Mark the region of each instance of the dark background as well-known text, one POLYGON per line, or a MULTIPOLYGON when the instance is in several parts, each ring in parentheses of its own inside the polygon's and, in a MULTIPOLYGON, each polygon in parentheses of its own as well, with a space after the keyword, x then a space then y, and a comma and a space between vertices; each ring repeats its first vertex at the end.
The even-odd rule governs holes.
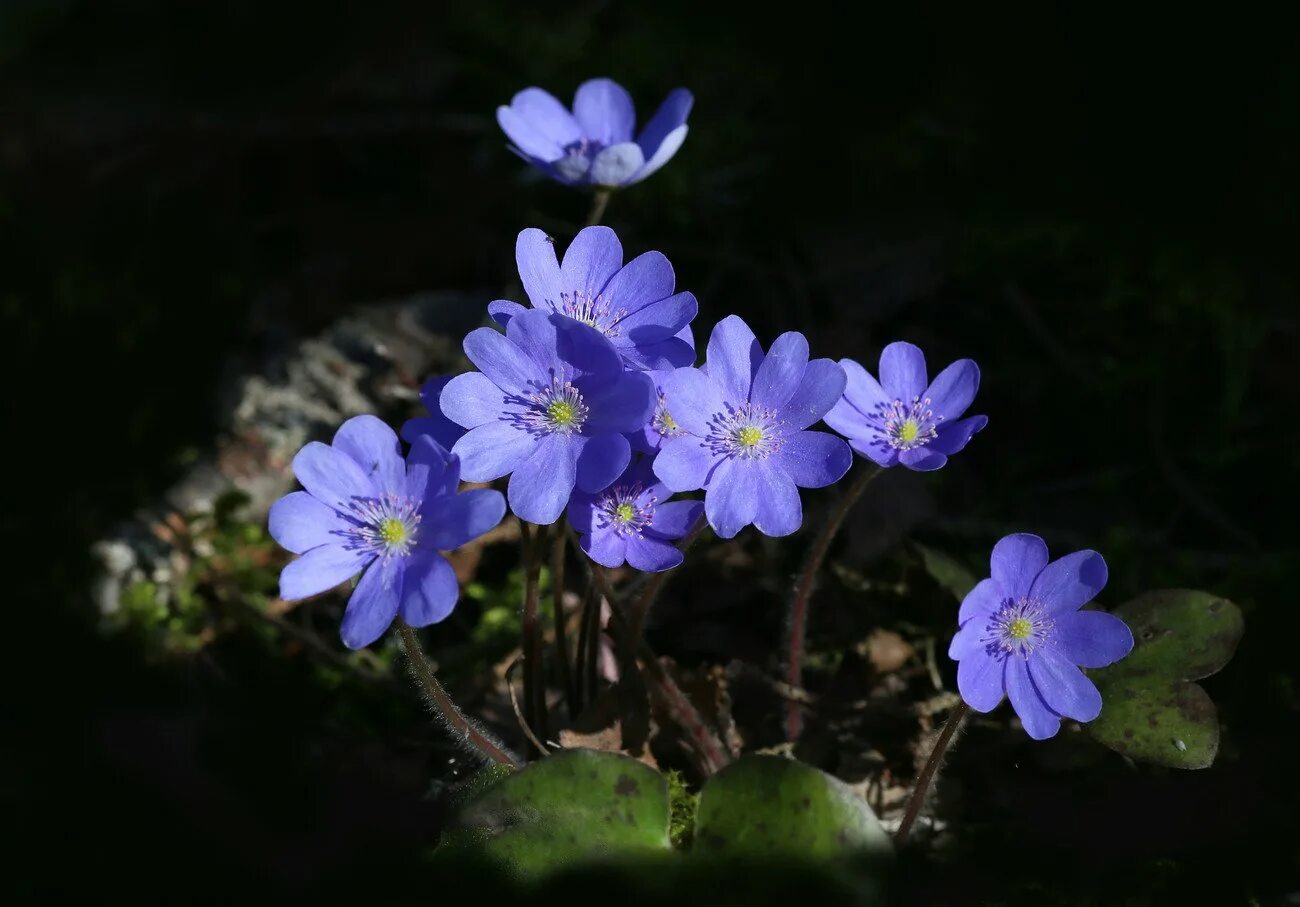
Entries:
MULTIPOLYGON (((669 167, 612 202, 607 218, 630 253, 661 248, 702 303, 697 336, 725 313, 740 312, 765 339, 792 328, 809 334, 815 354, 874 361, 880 347, 898 337, 922 344, 933 367, 964 355, 980 362, 989 429, 927 487, 939 505, 918 533, 978 564, 1001 533, 1036 530, 1054 546, 1097 547, 1111 564, 1108 607, 1150 587, 1187 586, 1218 591, 1246 610, 1247 634, 1233 664, 1207 683, 1226 728, 1219 764, 1207 772, 1050 772, 1026 745, 971 770, 985 819, 953 862, 917 868, 918 900, 1063 903, 1266 902, 1300 888, 1296 810, 1296 634, 1297 190, 1300 186, 1300 42, 1287 23, 1252 17, 1078 13, 860 9, 842 21, 804 3, 775 15, 707 3, 579 4, 562 11, 515 3, 199 4, 17 0, 0 8, 0 304, 7 342, 10 473, 3 523, 11 584, 1 797, 11 802, 23 865, 5 875, 26 896, 83 887, 168 901, 236 890, 268 896, 328 896, 356 883, 383 899, 441 897, 418 863, 438 816, 426 801, 433 732, 407 740, 419 710, 376 700, 366 722, 340 722, 300 669, 252 655, 237 640, 194 661, 147 662, 128 641, 99 638, 86 596, 89 542, 162 491, 213 438, 222 381, 286 340, 313 333, 357 303, 433 288, 482 289, 484 304, 513 280, 513 236, 533 224, 568 239, 587 210, 579 193, 534 180, 506 149, 492 112, 533 83, 567 100, 582 79, 607 74, 629 87, 643 117, 678 84, 696 93, 689 139, 669 167)), ((664 650, 693 651, 660 632, 664 650)), ((760 620, 775 642, 779 614, 760 620)))

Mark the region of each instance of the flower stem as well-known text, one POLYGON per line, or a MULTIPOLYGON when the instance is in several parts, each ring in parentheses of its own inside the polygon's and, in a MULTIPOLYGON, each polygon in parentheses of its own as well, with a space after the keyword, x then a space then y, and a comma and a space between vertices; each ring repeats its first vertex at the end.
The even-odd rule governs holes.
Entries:
POLYGON ((968 714, 969 708, 964 701, 960 701, 950 714, 947 720, 939 732, 924 766, 917 779, 900 825, 894 836, 895 845, 902 844, 906 839, 926 799, 927 793, 947 750, 956 737, 957 732, 968 714))
POLYGON ((396 622, 402 648, 407 658, 410 672, 428 705, 458 741, 477 755, 493 762, 518 768, 523 764, 521 760, 485 730, 464 715, 438 680, 433 666, 424 653, 414 630, 399 617, 396 622))
MULTIPOLYGON (((644 627, 649 611, 662 587, 675 570, 668 570, 651 575, 635 607, 629 616, 630 625, 629 636, 634 644, 639 643, 643 635, 644 627)), ((684 556, 707 527, 705 517, 702 513, 690 531, 677 546, 684 556)))
POLYGON ((598 686, 598 661, 601 627, 601 608, 602 596, 596 591, 594 579, 589 578, 584 596, 579 635, 576 665, 579 712, 595 699, 598 686))
POLYGON ((560 670, 560 682, 564 691, 568 712, 571 719, 576 717, 577 707, 577 700, 571 674, 567 641, 567 623, 564 610, 564 582, 567 539, 566 533, 556 528, 552 548, 552 561, 551 578, 553 615, 555 627, 555 640, 560 670))
MULTIPOLYGON (((539 616, 539 578, 541 562, 540 551, 543 527, 521 522, 525 583, 525 587, 521 624, 524 665, 524 708, 532 728, 542 739, 546 737, 545 691, 541 664, 542 637, 539 616)), ((530 744, 530 755, 540 755, 534 746, 530 744)))
MULTIPOLYGON (((793 689, 802 689, 802 666, 805 648, 808 608, 818 572, 833 540, 848 513, 867 487, 883 471, 878 465, 871 464, 860 469, 853 482, 841 498, 821 532, 810 547, 787 611, 786 632, 786 683, 793 689)), ((803 713, 800 703, 789 699, 786 704, 786 736, 789 741, 797 740, 803 730, 803 713)))
POLYGON ((584 226, 591 226, 598 225, 602 219, 612 193, 610 189, 598 188, 593 192, 592 203, 584 226))

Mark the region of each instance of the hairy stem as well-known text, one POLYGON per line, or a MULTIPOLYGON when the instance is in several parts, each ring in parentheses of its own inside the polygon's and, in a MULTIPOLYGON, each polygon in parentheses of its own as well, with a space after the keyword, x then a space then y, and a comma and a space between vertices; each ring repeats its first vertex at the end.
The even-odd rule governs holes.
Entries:
POLYGON ((599 224, 603 217, 610 198, 612 193, 611 189, 599 188, 593 192, 592 203, 584 226, 593 226, 599 224))
POLYGON ((553 615, 555 627, 555 640, 560 672, 560 682, 565 695, 566 705, 571 719, 576 717, 577 709, 576 694, 571 676, 567 639, 567 623, 564 611, 564 582, 567 539, 566 533, 556 528, 552 548, 551 583, 553 615))
POLYGON ((523 764, 520 759, 485 730, 464 715, 438 680, 433 666, 424 653, 414 630, 399 617, 396 622, 402 648, 406 656, 411 674, 428 705, 458 741, 475 754, 493 762, 518 768, 523 764))
POLYGON ((906 839, 926 799, 928 791, 946 752, 954 740, 958 731, 969 711, 967 704, 962 700, 956 706, 939 732, 925 764, 917 780, 900 825, 894 837, 895 844, 902 844, 906 839))
POLYGON ((601 628, 600 623, 602 598, 596 589, 594 579, 589 578, 583 600, 576 660, 576 685, 578 692, 579 712, 591 703, 596 695, 598 684, 598 665, 599 643, 601 628))
MULTIPOLYGON (((539 578, 541 562, 540 551, 543 532, 542 527, 521 522, 525 580, 524 598, 521 623, 524 666, 524 707, 530 726, 542 739, 546 737, 545 691, 541 660, 542 638, 539 616, 539 578)), ((530 755, 537 755, 536 747, 530 744, 530 755)))
MULTIPOLYGON (((860 468, 857 476, 843 495, 808 552, 788 607, 786 625, 786 682, 790 688, 798 689, 802 687, 802 667, 805 648, 808 610, 817 575, 833 540, 845 518, 867 487, 883 471, 878 465, 870 464, 860 468)), ((801 704, 791 700, 786 703, 786 736, 789 741, 797 740, 803 730, 803 714, 801 704)))
MULTIPOLYGON (((642 637, 645 623, 651 608, 659 592, 670 576, 677 571, 673 570, 656 573, 649 578, 635 607, 629 615, 630 625, 629 635, 634 643, 639 643, 642 637)), ((689 532, 677 546, 684 556, 707 527, 706 517, 702 513, 689 532)))

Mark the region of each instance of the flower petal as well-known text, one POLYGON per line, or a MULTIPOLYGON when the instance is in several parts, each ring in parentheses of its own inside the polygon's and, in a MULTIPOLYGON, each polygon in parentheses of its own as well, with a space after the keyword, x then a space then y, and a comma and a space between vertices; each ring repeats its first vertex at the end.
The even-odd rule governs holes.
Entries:
POLYGON ((611 277, 602 290, 601 295, 613 311, 637 312, 645 306, 673 295, 675 284, 675 274, 670 262, 660 251, 647 251, 630 261, 611 277))
POLYGON ((295 491, 279 499, 271 506, 268 516, 268 530, 273 539, 285 549, 297 555, 322 545, 340 542, 337 533, 349 526, 334 509, 322 503, 305 491, 295 491))
POLYGON ((653 464, 654 474, 671 490, 677 492, 696 490, 705 486, 717 461, 711 452, 695 437, 686 436, 664 442, 653 464))
POLYGON ((400 441, 391 427, 374 415, 362 414, 348 419, 338 428, 331 445, 350 457, 358 464, 379 490, 385 493, 398 494, 404 490, 405 468, 400 441))
POLYGON ((680 368, 671 372, 662 379, 662 386, 670 412, 681 428, 695 436, 704 437, 710 433, 710 421, 714 415, 724 411, 723 389, 717 380, 696 368, 680 368))
POLYGON ((374 497, 380 492, 376 485, 353 459, 341 451, 323 443, 314 441, 307 444, 295 456, 291 464, 294 474, 309 494, 329 506, 345 512, 354 500, 374 497))
POLYGON ((581 438, 550 435, 538 439, 533 453, 517 466, 511 476, 507 490, 510 509, 521 519, 541 526, 555 522, 563 512, 573 490, 576 478, 576 465, 583 445, 581 438))
POLYGON ((670 370, 680 367, 688 367, 694 364, 696 356, 694 348, 691 344, 681 338, 680 335, 653 344, 619 347, 619 351, 628 367, 644 371, 661 370, 670 370))
POLYGON ((627 467, 630 459, 630 444, 622 434, 605 434, 587 439, 577 460, 575 478, 576 487, 586 493, 594 494, 603 490, 615 482, 627 467))
POLYGON ((1122 659, 1132 650, 1134 643, 1132 632, 1125 622, 1117 616, 1103 611, 1083 610, 1059 615, 1055 617, 1055 639, 1058 650, 1075 664, 1088 668, 1104 667, 1122 659))
POLYGON ((1102 707, 1102 698, 1096 687, 1078 667, 1049 646, 1043 646, 1032 653, 1028 660, 1028 670, 1037 692, 1051 710, 1063 716, 1084 722, 1091 721, 1099 715, 1102 707))
POLYGON ((510 319, 519 314, 528 311, 528 307, 509 300, 496 300, 488 304, 488 313, 493 322, 504 329, 508 324, 510 319))
POLYGON ((987 416, 978 415, 952 422, 942 422, 937 428, 937 437, 927 445, 929 449, 950 456, 958 452, 964 448, 974 433, 983 429, 988 423, 987 416))
MULTIPOLYGON (((536 134, 562 148, 583 138, 582 130, 574 117, 557 98, 540 88, 530 87, 516 94, 512 99, 510 107, 536 134)), ((536 155, 545 158, 543 154, 536 155)))
MULTIPOLYGON (((693 96, 691 92, 681 87, 671 92, 645 125, 637 138, 637 143, 641 146, 648 161, 647 168, 656 161, 660 167, 680 146, 681 140, 676 141, 676 147, 671 147, 663 161, 659 160, 662 151, 670 136, 685 125, 693 104, 693 96)), ((638 176, 643 178, 650 173, 644 173, 638 176)))
POLYGON ((933 449, 931 445, 902 450, 899 454, 899 461, 906 467, 915 471, 932 471, 942 468, 947 462, 947 456, 940 452, 933 449))
POLYGON ((973 401, 979 387, 980 373, 977 365, 972 359, 961 359, 950 364, 932 381, 923 396, 930 400, 930 408, 936 416, 941 416, 946 420, 954 420, 961 416, 973 401))
MULTIPOLYGON (((468 333, 463 342, 463 348, 467 356, 491 381, 508 394, 527 395, 540 383, 545 383, 550 380, 544 369, 528 353, 498 331, 484 326, 468 333)), ((542 312, 521 314, 511 319, 507 328, 508 334, 516 333, 517 326, 535 314, 545 320, 546 314, 542 312)))
POLYGON ((508 395, 482 372, 468 372, 455 377, 448 383, 439 400, 442 414, 455 423, 466 428, 473 428, 495 421, 499 421, 508 401, 508 395))
POLYGON ((927 387, 927 375, 924 354, 917 346, 904 342, 894 342, 885 347, 880 358, 880 384, 892 400, 896 399, 909 403, 915 398, 922 397, 927 387))
POLYGON ((1004 662, 993 658, 982 652, 978 652, 959 661, 957 678, 959 691, 962 698, 971 708, 978 712, 985 713, 992 711, 1001 701, 1005 693, 1004 662))
MULTIPOLYGON (((452 611, 459 597, 459 587, 454 569, 442 555, 432 549, 412 554, 407 560, 403 579, 400 610, 403 620, 412 627, 423 627, 443 621, 452 611)), ((490 492, 500 498, 499 492, 490 492)), ((504 511, 504 498, 500 503, 504 511)))
POLYGON ((948 658, 957 661, 980 656, 986 649, 987 643, 983 641, 985 626, 984 622, 979 620, 973 620, 965 623, 952 638, 948 652, 948 658))
POLYGON ((455 493, 460 479, 461 464, 459 458, 440 445, 430 435, 415 439, 406 461, 407 474, 404 494, 417 501, 423 502, 431 498, 455 493))
POLYGON ((279 584, 280 597, 287 601, 296 601, 330 590, 354 576, 364 568, 365 562, 374 556, 364 551, 345 549, 343 545, 331 542, 309 550, 300 557, 290 562, 281 572, 279 584))
POLYGON ((584 228, 575 237, 565 252, 561 268, 561 282, 565 291, 583 293, 594 298, 620 269, 623 263, 623 252, 620 241, 614 231, 609 227, 597 225, 584 228))
POLYGON ((586 136, 605 145, 631 141, 635 125, 635 108, 629 93, 620 85, 607 78, 598 78, 584 82, 576 91, 573 106, 573 114, 586 136))
POLYGON ((492 530, 501 522, 506 510, 506 502, 501 493, 490 489, 473 489, 462 493, 450 494, 432 499, 425 504, 419 529, 419 546, 437 550, 453 550, 492 530))
POLYGON ((495 421, 472 429, 454 445, 452 452, 461 460, 462 477, 465 481, 476 482, 492 481, 515 470, 525 458, 535 450, 537 442, 533 436, 502 421, 495 421))
POLYGON ((660 572, 680 566, 684 559, 682 552, 669 542, 650 536, 633 536, 627 540, 625 552, 627 562, 634 568, 643 572, 660 572))
POLYGON ((1035 740, 1049 739, 1059 731, 1060 716, 1051 709, 1039 694, 1030 678, 1025 657, 1013 656, 1006 659, 1006 687, 1008 696, 1028 735, 1035 740))
POLYGON ((496 113, 498 124, 506 135, 515 146, 514 150, 526 159, 543 164, 564 156, 563 147, 555 141, 550 131, 536 126, 511 107, 499 106, 496 113))
MULTIPOLYGON (((551 315, 550 318, 555 329, 556 347, 567 372, 575 381, 585 378, 593 378, 600 382, 612 381, 623 374, 624 368, 620 355, 603 333, 584 323, 559 315, 551 315)), ((522 320, 516 318, 511 324, 522 320)))
POLYGON ((797 487, 788 475, 771 460, 759 460, 750 464, 749 470, 754 473, 758 499, 758 506, 754 521, 756 528, 762 533, 771 537, 781 537, 793 534, 798 530, 802 522, 802 507, 797 487))
POLYGON ((624 185, 643 168, 645 162, 642 150, 635 142, 628 141, 603 148, 593 159, 588 175, 591 183, 596 186, 607 187, 618 187, 624 185))
POLYGON ((845 375, 841 366, 829 359, 816 359, 808 363, 801 377, 796 381, 795 390, 780 411, 780 418, 785 431, 791 431, 807 428, 827 415, 840 402, 845 386, 845 375))
POLYGON ((562 285, 560 268, 557 258, 554 239, 539 228, 526 228, 519 233, 516 242, 516 265, 524 290, 534 308, 553 308, 559 304, 560 293, 567 288, 562 285))
POLYGON ((789 476, 796 486, 807 488, 820 488, 834 483, 845 475, 853 462, 852 452, 844 441, 828 433, 812 431, 800 431, 783 439, 782 445, 773 458, 789 476))
POLYGON ((1034 581, 1029 591, 1030 597, 1038 599, 1052 612, 1065 612, 1074 611, 1093 599, 1106 584, 1108 576, 1107 566, 1102 556, 1095 551, 1083 550, 1065 556, 1046 565, 1034 581))
POLYGON ((997 582, 989 577, 977 583, 964 597, 959 610, 958 619, 959 624, 964 627, 968 621, 975 620, 983 627, 989 617, 1000 608, 1007 597, 997 582))
POLYGON ((622 566, 626 559, 627 540, 614 531, 597 529, 591 533, 579 536, 579 547, 594 561, 602 566, 612 569, 622 566))
POLYGON ((349 649, 360 649, 374 642, 388 629, 398 612, 404 577, 403 558, 376 559, 363 576, 349 599, 340 628, 340 637, 349 649))
POLYGON ((877 434, 859 438, 850 438, 849 443, 853 450, 884 468, 892 467, 899 463, 899 451, 884 442, 883 435, 877 434))
POLYGON ((461 425, 448 418, 442 411, 440 401, 441 393, 452 379, 450 375, 428 378, 420 389, 421 402, 430 412, 430 416, 410 418, 404 423, 399 433, 401 438, 409 444, 414 444, 420 436, 429 435, 441 446, 449 450, 465 431, 461 425))
POLYGON ((664 166, 677 152, 683 144, 688 133, 688 128, 684 123, 668 134, 654 154, 636 174, 628 181, 627 185, 633 185, 645 179, 664 166))
POLYGON ((699 501, 669 501, 657 505, 648 532, 656 536, 666 539, 678 539, 684 537, 692 530, 703 513, 704 504, 699 501))
MULTIPOLYGON (((808 364, 808 344, 806 338, 798 332, 787 332, 777 337, 755 372, 749 396, 750 402, 778 412, 782 410, 801 384, 808 364)), ((841 395, 843 389, 841 380, 840 386, 833 396, 831 403, 841 395)))
POLYGON ((882 407, 888 407, 892 400, 877 380, 860 364, 854 360, 846 358, 838 361, 846 375, 845 398, 864 416, 875 414, 882 407))
POLYGON ((734 404, 748 402, 755 372, 763 360, 763 351, 753 332, 739 316, 731 315, 721 321, 714 327, 707 347, 706 358, 708 375, 719 385, 724 401, 734 404))
MULTIPOLYGON (((748 460, 724 459, 717 466, 710 478, 705 498, 705 507, 707 519, 719 537, 726 539, 732 538, 742 529, 753 522, 758 514, 760 490, 758 471, 752 468, 757 461, 748 460)), ((663 457, 662 452, 656 463, 663 457)))
POLYGON ((586 383, 581 389, 590 414, 584 427, 587 433, 593 435, 610 432, 618 433, 636 431, 644 427, 653 415, 657 396, 653 382, 647 374, 636 372, 624 372, 615 379, 602 384, 586 383))
POLYGON ((1022 533, 1005 536, 994 547, 990 558, 991 575, 1007 598, 1020 599, 1029 595, 1031 586, 1048 562, 1048 550, 1044 541, 1036 535, 1022 533))
POLYGON ((698 302, 691 292, 683 292, 652 302, 620 319, 618 323, 619 336, 615 340, 617 346, 619 341, 625 341, 637 346, 659 343, 671 339, 695 318, 698 311, 698 302))

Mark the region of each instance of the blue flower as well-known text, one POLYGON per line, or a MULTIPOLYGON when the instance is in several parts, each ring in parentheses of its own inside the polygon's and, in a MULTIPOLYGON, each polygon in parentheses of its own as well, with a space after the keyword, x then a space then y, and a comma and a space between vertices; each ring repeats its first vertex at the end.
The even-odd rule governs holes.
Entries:
POLYGON ((662 385, 680 436, 663 442, 653 467, 656 475, 674 492, 706 488, 705 511, 710 524, 721 538, 731 538, 751 522, 764 534, 780 537, 795 532, 803 521, 798 488, 826 487, 841 478, 852 464, 852 453, 842 439, 826 433, 805 430, 825 415, 844 392, 844 370, 830 359, 809 360, 807 339, 793 331, 779 336, 766 355, 746 323, 734 314, 719 323, 711 334, 704 369, 678 368, 666 377, 662 385))
POLYGON ((629 436, 634 450, 653 455, 658 453, 664 443, 684 434, 683 429, 678 424, 668 408, 667 396, 663 388, 663 383, 672 370, 653 370, 648 373, 655 385, 656 401, 653 413, 649 421, 642 430, 629 436))
POLYGON ((282 547, 301 556, 286 566, 280 576, 280 597, 292 601, 324 592, 363 572, 347 604, 340 635, 348 648, 362 648, 380 637, 399 613, 410 626, 421 627, 443 620, 453 609, 459 593, 455 572, 439 550, 455 549, 495 527, 504 516, 505 502, 499 492, 483 489, 457 493, 460 463, 428 436, 419 438, 404 462, 396 433, 376 417, 362 414, 342 424, 330 445, 311 441, 293 458, 293 471, 305 490, 288 494, 275 503, 269 513, 269 532, 282 547))
POLYGON ((451 449, 457 440, 465 434, 465 429, 449 419, 442 413, 439 400, 442 391, 453 376, 436 376, 426 380, 420 391, 421 403, 430 411, 428 416, 409 419, 403 425, 400 431, 401 439, 412 445, 423 435, 428 435, 443 448, 451 449))
MULTIPOLYGON (((517 267, 523 287, 534 309, 556 313, 580 321, 600 332, 611 342, 629 368, 636 370, 667 369, 694 364, 695 354, 690 325, 699 307, 692 292, 675 293, 675 274, 670 263, 661 252, 648 251, 624 265, 622 246, 613 230, 603 225, 581 229, 565 253, 562 264, 558 263, 553 240, 540 229, 530 228, 519 233, 516 248, 517 267)), ((500 300, 490 303, 489 312, 502 327, 527 308, 515 302, 500 300)))
POLYGON ((1081 610, 1107 583, 1107 566, 1097 551, 1081 550, 1049 563, 1048 548, 1040 537, 1029 534, 1014 534, 999 540, 991 554, 991 577, 980 581, 964 598, 958 616, 960 628, 951 643, 948 656, 958 662, 958 687, 963 700, 978 712, 990 712, 1007 696, 1031 738, 1046 739, 1056 735, 1063 717, 1085 722, 1095 719, 1102 709, 1101 695, 1079 667, 1100 668, 1124 658, 1134 646, 1131 631, 1121 619, 1104 611, 1081 610))
POLYGON ((973 401, 979 385, 979 369, 973 360, 963 359, 950 364, 929 385, 923 351, 908 342, 890 343, 881 354, 879 383, 857 362, 847 358, 840 361, 848 377, 844 396, 825 417, 826 424, 847 438, 855 451, 885 468, 899 463, 918 472, 936 470, 944 466, 949 456, 962 450, 973 434, 986 426, 988 419, 983 415, 959 419, 973 401))
POLYGON ((690 533, 704 507, 699 501, 669 501, 670 492, 652 473, 649 459, 643 458, 634 464, 608 488, 595 495, 575 492, 567 510, 569 522, 579 534, 579 546, 597 563, 612 569, 627 563, 644 572, 658 572, 674 568, 682 563, 683 555, 671 542, 690 533))
POLYGON ((614 188, 630 185, 645 179, 669 161, 684 142, 688 129, 686 121, 693 104, 693 94, 682 88, 673 91, 633 141, 636 118, 633 102, 627 91, 612 80, 601 78, 583 83, 576 92, 572 113, 550 93, 533 86, 516 94, 509 105, 498 107, 497 121, 513 144, 510 149, 550 177, 564 184, 614 188))
POLYGON ((469 481, 490 481, 510 473, 508 497, 511 510, 522 519, 539 524, 553 523, 563 513, 574 487, 593 494, 607 487, 628 467, 631 449, 624 433, 639 431, 650 417, 654 401, 653 385, 646 374, 626 371, 617 351, 600 332, 575 320, 545 311, 527 310, 509 319, 505 335, 491 328, 477 328, 464 339, 465 354, 481 371, 454 377, 440 395, 443 414, 469 430, 452 449, 462 459, 464 477, 469 481))

